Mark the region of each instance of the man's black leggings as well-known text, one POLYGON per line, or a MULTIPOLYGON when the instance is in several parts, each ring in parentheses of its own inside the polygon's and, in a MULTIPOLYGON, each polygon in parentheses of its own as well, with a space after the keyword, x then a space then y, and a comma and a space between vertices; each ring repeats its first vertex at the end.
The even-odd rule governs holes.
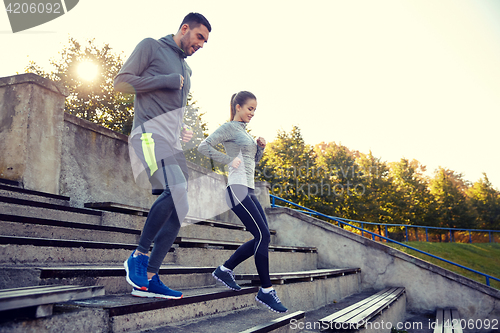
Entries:
POLYGON ((250 257, 254 256, 256 268, 263 288, 267 288, 272 286, 269 275, 269 260, 268 249, 270 241, 270 234, 267 220, 264 212, 254 193, 254 190, 243 185, 230 185, 227 189, 226 200, 229 206, 242 222, 248 231, 253 235, 254 239, 245 243, 238 248, 234 253, 223 265, 232 270, 238 265, 250 257))

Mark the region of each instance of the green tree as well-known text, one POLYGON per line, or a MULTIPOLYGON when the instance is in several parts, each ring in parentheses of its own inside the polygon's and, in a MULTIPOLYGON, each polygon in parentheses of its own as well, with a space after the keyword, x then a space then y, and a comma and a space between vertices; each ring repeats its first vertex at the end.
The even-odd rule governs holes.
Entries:
POLYGON ((483 173, 483 178, 473 184, 473 186, 468 189, 467 193, 471 201, 471 205, 475 210, 477 214, 477 218, 476 223, 479 228, 492 229, 500 229, 500 193, 494 189, 487 176, 486 173, 483 173))
MULTIPOLYGON (((371 152, 368 154, 360 154, 356 160, 356 164, 359 170, 358 184, 362 186, 363 192, 357 199, 357 208, 360 219, 368 222, 391 223, 395 222, 393 214, 394 198, 394 186, 389 175, 389 168, 386 163, 376 158, 371 152)), ((377 225, 378 233, 382 234, 381 227, 377 225)), ((373 228, 368 225, 364 227, 370 229, 373 228)))
POLYGON ((394 203, 392 215, 395 223, 412 225, 435 225, 437 221, 433 220, 434 202, 434 198, 429 189, 429 180, 424 174, 426 167, 422 165, 416 160, 409 161, 403 158, 398 162, 390 163, 390 174, 394 188, 394 203))
POLYGON ((321 143, 315 146, 315 153, 317 157, 317 163, 318 169, 327 177, 322 177, 321 189, 323 189, 322 194, 322 201, 328 208, 329 214, 350 219, 356 219, 360 218, 357 203, 357 197, 365 191, 359 187, 356 179, 359 172, 357 169, 356 160, 357 152, 353 152, 343 145, 332 142, 330 143, 321 143), (326 189, 329 192, 325 195, 326 189))
POLYGON ((257 179, 269 182, 271 186, 271 193, 309 208, 314 209, 317 198, 311 194, 311 187, 315 183, 313 170, 314 168, 315 156, 313 148, 305 143, 298 127, 294 126, 289 134, 283 131, 278 132, 277 139, 267 145, 264 155, 259 164, 256 171, 256 175, 257 179))
POLYGON ((52 72, 46 72, 34 62, 30 62, 24 71, 36 74, 62 84, 69 89, 70 94, 65 100, 65 111, 69 113, 111 129, 128 135, 131 130, 133 118, 133 103, 134 95, 120 93, 114 90, 113 85, 114 78, 122 67, 123 63, 122 55, 114 53, 108 43, 101 47, 97 46, 94 39, 81 43, 70 37, 68 44, 59 53, 60 59, 50 59, 50 63, 54 68, 52 72), (80 66, 85 63, 90 63, 97 67, 97 75, 93 78, 86 80, 81 77, 79 70, 80 66))
POLYGON ((434 196, 436 204, 434 213, 434 217, 438 220, 438 225, 443 227, 458 228, 475 228, 475 218, 472 207, 466 194, 467 184, 463 178, 462 174, 458 174, 453 171, 440 167, 435 172, 435 176, 430 182, 430 191, 434 196))

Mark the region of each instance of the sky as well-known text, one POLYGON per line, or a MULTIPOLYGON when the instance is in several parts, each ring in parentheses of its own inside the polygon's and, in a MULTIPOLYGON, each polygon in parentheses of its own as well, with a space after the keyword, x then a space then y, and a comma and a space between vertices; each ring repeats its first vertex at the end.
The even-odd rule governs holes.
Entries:
POLYGON ((257 96, 258 108, 250 126, 254 135, 273 141, 279 131, 290 132, 293 126, 299 126, 306 143, 335 142, 364 153, 371 153, 383 161, 396 162, 402 158, 415 159, 427 167, 429 176, 440 166, 463 174, 467 181, 476 182, 486 174, 495 188, 500 189, 499 127, 500 123, 500 0, 314 0, 298 2, 268 1, 184 1, 80 0, 76 7, 57 19, 22 32, 12 33, 6 12, 0 10, 0 77, 22 73, 30 60, 50 71, 49 58, 56 58, 71 36, 81 42, 93 38, 97 44, 109 43, 115 53, 128 56, 139 42, 146 37, 158 38, 176 32, 184 16, 191 11, 203 13, 213 26, 207 44, 187 60, 193 71, 191 91, 211 132, 228 119, 230 95, 241 90, 249 90, 257 96))

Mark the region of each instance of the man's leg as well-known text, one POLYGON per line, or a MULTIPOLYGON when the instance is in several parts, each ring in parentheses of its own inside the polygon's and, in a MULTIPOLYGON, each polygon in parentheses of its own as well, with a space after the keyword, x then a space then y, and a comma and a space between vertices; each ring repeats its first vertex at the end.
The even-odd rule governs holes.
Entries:
POLYGON ((182 171, 178 165, 165 165, 162 162, 162 166, 154 175, 156 179, 163 178, 164 187, 165 189, 152 206, 142 232, 138 247, 125 263, 125 267, 127 271, 127 281, 136 288, 142 290, 146 290, 149 286, 149 280, 157 273, 162 262, 176 238, 181 224, 188 212, 187 189, 187 184, 186 179, 182 171), (153 241, 155 242, 151 258, 149 261, 147 255, 153 241))
MULTIPOLYGON (((151 230, 155 232, 144 236, 145 241, 150 245, 152 240, 154 240, 154 245, 151 254, 147 271, 149 275, 158 273, 161 264, 176 238, 182 222, 188 213, 189 208, 187 194, 187 183, 184 175, 181 169, 178 165, 166 165, 164 168, 168 182, 167 188, 161 196, 165 196, 167 199, 162 205, 153 211, 153 216, 150 221, 162 221, 161 225, 158 229, 158 224, 151 230)), ((143 238, 141 234, 138 250, 144 249, 141 242, 143 238)), ((148 217, 148 220, 151 214, 151 210, 148 217)))

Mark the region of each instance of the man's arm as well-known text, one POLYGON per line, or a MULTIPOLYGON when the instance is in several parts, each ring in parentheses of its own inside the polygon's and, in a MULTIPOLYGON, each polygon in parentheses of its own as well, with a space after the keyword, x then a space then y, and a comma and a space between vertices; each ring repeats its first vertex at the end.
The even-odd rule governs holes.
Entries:
POLYGON ((181 89, 183 77, 177 73, 165 75, 158 75, 147 77, 142 77, 141 75, 149 66, 154 56, 155 46, 156 40, 148 38, 140 42, 127 60, 114 80, 114 86, 115 90, 125 93, 133 93, 131 94, 142 93, 162 89, 181 89))

